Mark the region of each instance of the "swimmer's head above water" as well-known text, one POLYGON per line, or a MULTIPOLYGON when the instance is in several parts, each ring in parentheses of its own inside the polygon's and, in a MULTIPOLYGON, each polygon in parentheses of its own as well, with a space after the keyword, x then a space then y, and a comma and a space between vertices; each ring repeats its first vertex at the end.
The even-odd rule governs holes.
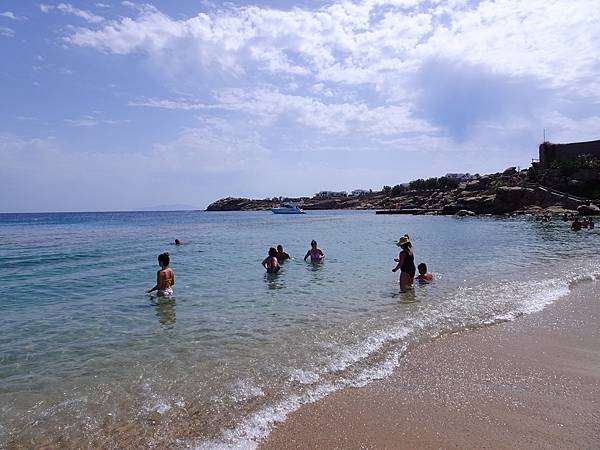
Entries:
POLYGON ((158 256, 158 262, 161 267, 165 267, 169 266, 170 262, 169 252, 164 252, 158 256))

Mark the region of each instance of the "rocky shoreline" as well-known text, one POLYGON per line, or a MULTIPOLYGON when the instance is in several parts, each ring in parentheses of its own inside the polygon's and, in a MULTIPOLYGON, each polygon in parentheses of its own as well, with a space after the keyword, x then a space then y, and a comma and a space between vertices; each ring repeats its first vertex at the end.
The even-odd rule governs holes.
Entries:
POLYGON ((340 209, 410 211, 414 213, 453 215, 508 214, 549 214, 578 213, 582 215, 600 215, 600 202, 558 191, 551 186, 540 184, 532 175, 531 170, 518 171, 512 167, 502 172, 485 175, 467 175, 453 185, 442 188, 426 189, 425 180, 420 183, 412 182, 408 185, 384 188, 380 191, 362 192, 358 195, 320 196, 292 198, 253 199, 229 197, 217 200, 208 206, 206 211, 246 211, 267 210, 287 202, 301 203, 304 210, 323 210, 340 209), (420 188, 412 189, 413 185, 420 188))

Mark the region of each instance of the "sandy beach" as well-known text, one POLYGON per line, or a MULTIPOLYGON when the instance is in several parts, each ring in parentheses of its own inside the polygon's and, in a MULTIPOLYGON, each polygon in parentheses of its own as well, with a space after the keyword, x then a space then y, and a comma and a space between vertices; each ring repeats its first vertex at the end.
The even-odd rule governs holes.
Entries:
POLYGON ((349 388, 302 407, 276 426, 270 436, 261 444, 260 449, 431 449, 450 448, 473 449, 598 449, 600 445, 600 282, 587 282, 574 285, 570 294, 539 312, 485 328, 451 334, 414 347, 402 359, 398 368, 391 377, 360 388, 349 388))

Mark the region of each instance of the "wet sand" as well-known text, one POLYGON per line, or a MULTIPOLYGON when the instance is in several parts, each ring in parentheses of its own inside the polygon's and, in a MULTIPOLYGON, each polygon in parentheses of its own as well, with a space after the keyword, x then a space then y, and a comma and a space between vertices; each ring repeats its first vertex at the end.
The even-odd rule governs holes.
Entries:
POLYGON ((391 377, 360 388, 348 388, 312 404, 304 405, 284 422, 276 425, 272 433, 260 446, 261 450, 310 449, 432 449, 449 448, 472 449, 600 449, 600 282, 583 282, 572 287, 571 293, 540 312, 482 329, 451 334, 417 346, 402 358, 400 365, 391 377))

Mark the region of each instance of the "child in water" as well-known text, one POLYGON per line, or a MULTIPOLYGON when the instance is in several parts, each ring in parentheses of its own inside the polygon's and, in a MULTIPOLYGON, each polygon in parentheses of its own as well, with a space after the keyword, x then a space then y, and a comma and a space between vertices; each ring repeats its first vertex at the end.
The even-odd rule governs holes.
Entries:
POLYGON ((276 273, 280 270, 280 266, 277 257, 277 250, 272 247, 269 249, 268 256, 262 262, 263 267, 265 267, 267 273, 276 273))
POLYGON ((311 263, 320 262, 324 257, 325 256, 322 250, 318 248, 317 243, 315 240, 311 240, 311 247, 307 252, 304 258, 304 262, 310 256, 311 263))
POLYGON ((429 272, 427 270, 427 265, 424 263, 420 263, 417 267, 419 274, 415 279, 418 280, 419 283, 423 284, 427 284, 433 281, 433 275, 429 272))
POLYGON ((172 287, 175 283, 175 275, 173 270, 169 266, 170 262, 169 253, 165 252, 158 256, 158 262, 161 268, 157 273, 157 279, 156 284, 153 288, 146 291, 148 293, 158 290, 157 295, 163 297, 170 297, 173 293, 172 287))

